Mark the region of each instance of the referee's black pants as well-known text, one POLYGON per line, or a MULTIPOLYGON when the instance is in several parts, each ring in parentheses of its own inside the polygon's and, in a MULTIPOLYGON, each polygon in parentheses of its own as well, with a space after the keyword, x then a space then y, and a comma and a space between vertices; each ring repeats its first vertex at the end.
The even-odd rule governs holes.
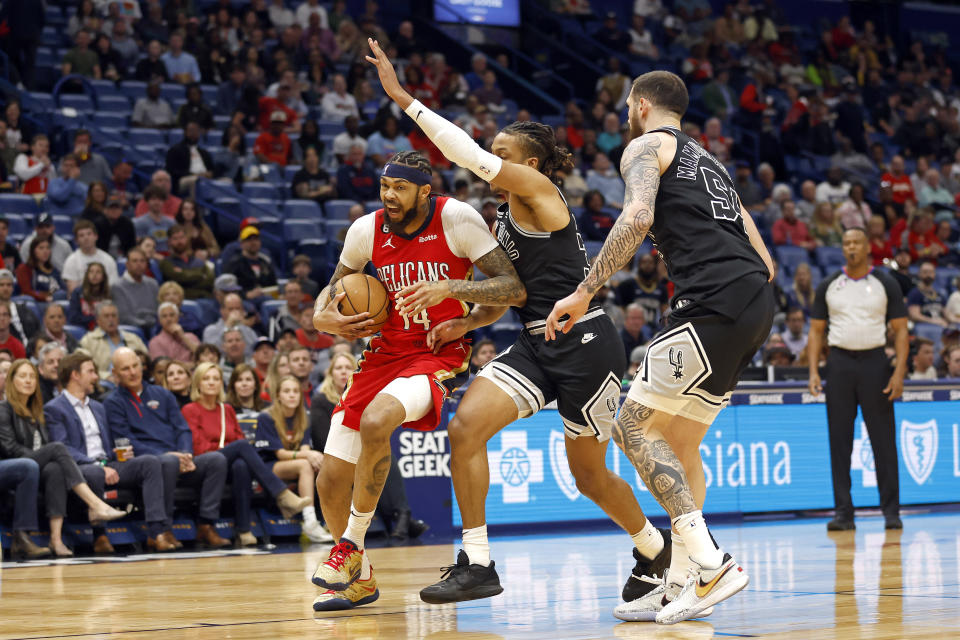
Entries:
POLYGON ((882 510, 885 516, 899 516, 898 455, 896 445, 896 431, 893 404, 883 392, 892 372, 883 348, 860 351, 850 351, 832 347, 827 361, 826 384, 826 399, 833 484, 836 514, 838 518, 852 519, 854 507, 851 496, 851 481, 850 472, 857 406, 861 408, 872 447, 882 510))

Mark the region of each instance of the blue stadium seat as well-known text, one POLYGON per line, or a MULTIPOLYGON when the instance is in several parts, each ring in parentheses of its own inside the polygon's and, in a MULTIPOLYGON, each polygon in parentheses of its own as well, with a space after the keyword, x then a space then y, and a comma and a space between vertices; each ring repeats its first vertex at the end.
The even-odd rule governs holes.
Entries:
POLYGON ((233 198, 217 198, 213 201, 213 205, 227 213, 235 216, 238 218, 242 217, 243 213, 240 200, 233 198))
POLYGON ((261 305, 261 309, 266 318, 264 319, 270 319, 274 317, 286 303, 286 301, 282 299, 276 300, 267 300, 261 305))
POLYGON ((51 94, 40 92, 31 92, 28 94, 30 100, 34 101, 40 111, 51 111, 55 109, 55 103, 51 94))
POLYGON ((215 110, 217 106, 217 101, 218 87, 214 85, 202 85, 201 89, 203 97, 203 102, 213 109, 215 110))
POLYGON ((108 111, 123 112, 130 111, 132 107, 129 99, 122 95, 98 95, 98 111, 108 111))
POLYGON ((167 135, 168 139, 168 142, 171 146, 180 142, 183 138, 183 129, 176 128, 168 131, 167 135))
POLYGON ((291 182, 296 174, 302 167, 299 165, 287 165, 284 169, 284 181, 291 182))
POLYGON ((37 48, 35 65, 39 68, 48 67, 54 67, 58 64, 58 60, 56 59, 54 50, 50 47, 42 46, 37 48))
POLYGON ((349 208, 358 203, 352 200, 336 199, 328 201, 324 204, 324 210, 328 220, 349 220, 349 208))
POLYGON ((58 47, 67 43, 68 39, 63 31, 54 26, 45 26, 42 31, 40 43, 45 46, 50 47, 58 47))
POLYGON ((173 83, 161 83, 161 97, 171 102, 179 100, 185 100, 186 96, 186 89, 184 85, 173 83))
POLYGON ((261 134, 258 132, 248 132, 245 136, 245 144, 247 149, 252 150, 256 142, 257 137, 261 134))
POLYGON ((253 216, 260 218, 266 216, 275 217, 279 217, 280 213, 280 203, 274 199, 258 198, 250 198, 241 202, 245 216, 253 216))
POLYGON ((604 243, 601 241, 584 241, 585 248, 587 255, 591 258, 597 256, 602 248, 604 243))
POLYGON ((6 214, 9 213, 19 213, 34 214, 40 211, 40 210, 35 200, 32 196, 23 194, 0 194, 0 213, 6 214))
POLYGON ((80 326, 69 324, 64 325, 64 330, 74 337, 78 341, 82 339, 87 332, 85 328, 80 326))
POLYGON ((223 132, 218 126, 214 130, 208 131, 204 138, 204 142, 207 146, 220 145, 222 140, 223 132))
POLYGON ((273 184, 258 182, 248 182, 243 185, 243 195, 249 198, 253 198, 275 200, 281 199, 281 195, 273 184))
POLYGON ((565 125, 566 121, 564 115, 559 115, 545 114, 541 116, 542 118, 542 123, 555 128, 565 125))
POLYGON ((111 80, 99 79, 91 79, 89 81, 96 91, 98 98, 109 96, 124 96, 118 88, 116 84, 111 80))
POLYGON ((145 96, 147 83, 142 81, 125 81, 120 84, 119 89, 122 94, 127 96, 130 100, 134 102, 138 99, 145 96))
POLYGON ((131 128, 128 134, 128 138, 131 144, 136 146, 140 145, 151 146, 167 146, 167 141, 166 136, 164 131, 158 129, 136 128, 131 128))
POLYGON ((54 222, 55 232, 58 235, 73 234, 74 219, 70 216, 64 215, 53 215, 52 217, 54 222))
POLYGON ((226 129, 230 122, 230 116, 224 115, 214 115, 215 130, 216 129, 222 132, 226 129))
POLYGON ((327 135, 334 136, 344 131, 345 129, 342 122, 327 120, 321 120, 317 122, 320 136, 327 135))
POLYGON ((326 233, 328 238, 335 239, 338 237, 340 230, 348 228, 352 222, 346 219, 337 219, 335 220, 327 220, 326 225, 326 233))
POLYGON ((70 107, 82 112, 94 112, 94 106, 92 101, 89 96, 82 94, 61 94, 59 97, 61 108, 66 107, 70 107))
POLYGON ((301 253, 308 256, 314 266, 327 263, 328 257, 328 242, 326 238, 308 238, 300 241, 297 246, 297 253, 301 253))
POLYGON ((774 247, 777 261, 781 266, 791 277, 800 263, 809 262, 809 252, 804 248, 786 245, 774 247))
POLYGON ((814 251, 816 258, 816 262, 827 272, 831 272, 845 265, 845 261, 841 247, 825 247, 817 247, 814 251))
POLYGON ((371 212, 376 211, 382 208, 382 202, 379 200, 371 200, 364 203, 364 209, 367 213, 371 212))
POLYGON ((942 336, 944 329, 937 325, 931 323, 919 322, 914 324, 914 332, 918 338, 924 338, 934 342, 934 353, 940 353, 941 348, 942 336))
POLYGON ((311 200, 287 200, 283 206, 284 216, 288 219, 322 220, 324 216, 320 205, 311 200))
POLYGON ((196 323, 200 324, 204 323, 204 313, 199 303, 194 300, 184 300, 181 305, 181 313, 188 316, 196 321, 196 323))
POLYGON ((98 110, 94 115, 93 121, 98 126, 112 128, 125 128, 129 126, 128 117, 126 113, 118 112, 104 111, 98 110))
POLYGON ((293 243, 306 239, 325 238, 325 226, 322 220, 287 219, 283 221, 283 237, 285 241, 293 243))
POLYGON ((139 327, 131 325, 126 325, 122 324, 118 326, 120 330, 128 332, 138 336, 142 340, 146 340, 146 337, 143 330, 139 327))
POLYGON ((937 289, 948 293, 952 292, 955 288, 952 281, 960 275, 960 268, 941 266, 937 268, 936 280, 934 285, 937 289))
POLYGON ((262 233, 270 233, 280 237, 283 235, 284 228, 282 219, 274 216, 259 216, 259 218, 257 226, 262 233))
POLYGON ((0 215, 7 219, 8 227, 8 232, 11 236, 15 235, 24 236, 28 235, 32 229, 33 225, 33 216, 28 216, 26 220, 23 216, 16 214, 6 214, 0 206, 0 215))

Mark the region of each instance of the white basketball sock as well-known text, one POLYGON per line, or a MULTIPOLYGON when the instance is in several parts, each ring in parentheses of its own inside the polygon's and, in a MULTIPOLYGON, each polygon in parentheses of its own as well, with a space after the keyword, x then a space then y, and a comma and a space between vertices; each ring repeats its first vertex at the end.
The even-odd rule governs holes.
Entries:
POLYGON ((664 547, 664 541, 660 532, 647 520, 640 532, 630 535, 639 553, 648 560, 652 560, 661 552, 664 547))
POLYGON ((467 553, 470 563, 485 566, 490 566, 490 551, 487 532, 487 527, 484 523, 482 526, 463 530, 462 538, 464 551, 467 553))
POLYGON ((712 569, 719 567, 722 563, 723 554, 712 541, 701 511, 697 510, 673 519, 673 526, 683 539, 684 544, 691 559, 705 568, 712 569))
POLYGON ((317 522, 315 507, 311 506, 307 506, 302 511, 302 516, 304 525, 310 525, 317 522))
POLYGON ((355 544, 359 550, 364 549, 364 543, 365 535, 374 515, 374 511, 366 512, 361 512, 357 511, 355 506, 351 503, 351 510, 346 529, 341 539, 345 538, 355 544))
POLYGON ((688 570, 695 565, 690 558, 686 547, 681 537, 675 532, 671 532, 672 547, 671 556, 671 562, 668 574, 668 582, 682 585, 686 582, 688 570))

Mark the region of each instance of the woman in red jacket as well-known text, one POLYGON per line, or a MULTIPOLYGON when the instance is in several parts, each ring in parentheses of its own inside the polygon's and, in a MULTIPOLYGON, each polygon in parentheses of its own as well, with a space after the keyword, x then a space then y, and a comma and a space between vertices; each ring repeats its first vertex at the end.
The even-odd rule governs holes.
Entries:
POLYGON ((289 518, 312 504, 312 496, 301 498, 297 496, 266 465, 245 437, 239 426, 234 409, 225 400, 223 377, 219 365, 212 363, 201 363, 194 372, 191 390, 192 402, 184 407, 182 412, 193 434, 194 456, 213 451, 220 451, 228 460, 234 497, 235 521, 238 542, 242 546, 252 546, 257 544, 257 539, 250 531, 250 506, 252 498, 251 475, 267 491, 273 496, 284 517, 289 518))

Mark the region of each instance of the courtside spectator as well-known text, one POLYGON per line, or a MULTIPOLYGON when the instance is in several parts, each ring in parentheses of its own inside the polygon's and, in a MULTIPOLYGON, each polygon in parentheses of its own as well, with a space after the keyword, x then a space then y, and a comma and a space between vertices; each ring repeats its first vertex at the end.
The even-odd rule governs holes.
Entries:
POLYGON ((74 554, 62 541, 63 520, 66 514, 67 492, 72 490, 89 508, 88 515, 90 522, 105 522, 123 517, 126 513, 110 507, 90 489, 63 442, 52 441, 45 420, 37 370, 31 362, 25 359, 14 361, 8 375, 9 383, 6 387, 7 400, 0 402, 0 458, 30 458, 39 465, 44 488, 45 504, 50 527, 50 548, 57 557, 69 557, 74 554))
POLYGON ((931 340, 923 338, 916 338, 912 349, 913 355, 911 361, 912 371, 907 377, 911 380, 937 380, 937 371, 934 365, 935 353, 934 344, 931 340))
POLYGON ((201 74, 195 57, 183 50, 184 42, 183 32, 175 31, 169 36, 169 50, 160 57, 166 68, 169 79, 174 82, 185 84, 201 81, 201 74))
POLYGON ((92 216, 97 232, 97 247, 115 257, 120 257, 136 246, 136 232, 133 220, 124 215, 124 201, 122 197, 111 195, 107 201, 103 213, 92 216))
MULTIPOLYGON (((172 179, 170 175, 167 171, 161 169, 152 174, 150 183, 146 189, 155 188, 159 189, 163 204, 162 208, 164 215, 171 218, 175 217, 181 205, 181 199, 172 194, 172 179)), ((146 214, 149 207, 145 195, 148 190, 144 189, 144 197, 139 201, 135 210, 135 216, 139 217, 146 214)))
POLYGON ((240 286, 243 290, 246 299, 252 301, 260 301, 266 296, 263 287, 275 287, 277 283, 277 274, 271 258, 265 253, 261 251, 261 241, 259 231, 256 226, 249 226, 240 232, 241 252, 233 256, 223 267, 223 272, 235 275, 240 286))
MULTIPOLYGON (((358 145, 364 148, 364 154, 367 153, 368 141, 359 134, 359 117, 351 115, 344 120, 344 130, 335 136, 332 143, 332 150, 338 162, 343 163, 353 147, 358 145)), ((409 139, 407 146, 409 146, 409 139)))
POLYGON ((69 50, 64 56, 62 66, 62 76, 77 74, 88 78, 101 79, 101 69, 97 53, 90 48, 92 34, 85 29, 81 29, 75 36, 75 47, 69 50))
POLYGON ((161 96, 161 82, 158 78, 149 82, 146 91, 146 96, 138 99, 135 104, 131 118, 131 126, 136 127, 163 129, 172 127, 175 123, 175 117, 169 102, 161 96))
POLYGON ((177 306, 170 302, 164 302, 159 307, 157 313, 160 327, 160 331, 149 341, 149 353, 152 358, 168 357, 174 360, 190 361, 200 342, 196 335, 185 331, 179 321, 180 312, 177 306))
POLYGON ((40 467, 34 460, 27 458, 6 458, 0 445, 0 491, 14 490, 12 537, 9 546, 11 556, 16 560, 30 560, 43 558, 51 554, 49 547, 41 547, 32 541, 29 533, 38 529, 37 507, 40 476, 40 467))
POLYGON ((20 250, 21 261, 27 262, 30 256, 30 251, 34 238, 47 239, 51 244, 51 252, 50 261, 57 270, 61 272, 67 259, 73 251, 70 243, 55 233, 55 229, 52 217, 49 213, 41 213, 37 215, 34 231, 21 241, 20 250))
POLYGON ((240 104, 243 96, 244 89, 246 82, 246 72, 243 66, 239 63, 232 66, 230 72, 229 79, 223 82, 218 86, 217 97, 217 113, 221 115, 232 115, 240 104))
MULTIPOLYGON (((173 360, 168 363, 161 386, 172 393, 177 403, 181 410, 185 406, 191 402, 190 396, 191 376, 190 371, 191 365, 186 362, 177 360, 173 360)), ((197 360, 197 365, 205 362, 201 355, 197 360)), ((203 354, 203 345, 197 352, 203 354)), ((219 356, 217 356, 215 362, 219 362, 219 356)))
POLYGON ((28 341, 38 330, 41 322, 25 303, 14 303, 12 299, 14 288, 14 277, 9 269, 0 269, 0 305, 7 305, 11 315, 11 333, 26 346, 28 341))
POLYGON ((321 100, 320 106, 322 119, 342 122, 349 116, 359 117, 359 111, 356 100, 353 95, 347 92, 347 80, 342 74, 334 74, 332 81, 332 89, 325 94, 321 100))
MULTIPOLYGON (((135 70, 134 77, 137 81, 146 82, 153 82, 156 78, 162 82, 168 80, 167 66, 161 58, 163 51, 161 43, 157 40, 149 40, 146 50, 147 55, 137 62, 135 70)), ((173 119, 171 110, 171 122, 173 119)))
POLYGON ((134 226, 138 237, 147 236, 153 238, 156 243, 156 250, 162 254, 166 254, 168 250, 168 232, 176 224, 172 216, 166 216, 165 205, 166 196, 160 188, 153 186, 148 186, 144 193, 143 199, 147 204, 146 215, 141 216, 134 219, 134 226))
POLYGON ((215 273, 206 262, 193 256, 190 240, 185 227, 179 224, 173 223, 169 230, 169 235, 168 239, 170 252, 169 256, 160 262, 160 268, 164 282, 176 282, 182 286, 186 299, 194 299, 209 298, 213 292, 215 273))
POLYGON ((203 94, 199 83, 190 83, 186 89, 186 101, 180 108, 177 115, 177 125, 185 129, 188 123, 196 123, 205 132, 213 127, 214 122, 213 115, 213 110, 203 102, 203 94))
POLYGON ((207 326, 203 331, 203 342, 212 344, 221 347, 223 335, 228 327, 239 327, 243 333, 245 343, 252 346, 257 341, 257 334, 249 327, 244 322, 246 315, 241 297, 236 293, 228 293, 224 296, 221 306, 221 317, 218 322, 207 326))
POLYGON ((17 248, 13 243, 8 242, 9 226, 9 221, 0 214, 0 260, 5 268, 12 271, 22 262, 17 248))
POLYGON ((183 226, 195 252, 204 251, 204 258, 215 258, 220 255, 220 247, 212 230, 203 219, 194 200, 187 200, 183 201, 175 219, 177 223, 183 226))
POLYGON ((798 307, 790 307, 786 314, 786 330, 781 335, 783 342, 790 351, 794 360, 802 353, 806 346, 808 337, 805 328, 805 315, 803 310, 798 307))
POLYGON ((302 254, 297 254, 293 259, 291 268, 293 277, 299 282, 304 293, 311 298, 315 298, 319 293, 320 288, 319 283, 310 278, 313 267, 310 257, 302 254))
MULTIPOLYGON (((147 547, 152 550, 169 551, 176 547, 163 536, 166 529, 161 464, 156 456, 141 454, 121 462, 116 457, 113 437, 108 424, 104 405, 89 397, 95 390, 98 378, 96 368, 90 356, 82 352, 66 356, 61 362, 58 373, 64 392, 44 406, 44 415, 52 439, 63 443, 79 467, 84 478, 96 495, 103 495, 107 486, 139 490, 143 501, 148 538, 147 547)), ((102 525, 93 525, 95 553, 113 553, 114 549, 102 525)))
POLYGON ((597 153, 594 158, 592 168, 587 172, 586 181, 589 188, 599 191, 604 197, 608 205, 618 209, 622 208, 625 185, 606 154, 597 153))
POLYGON ((117 306, 120 323, 140 327, 146 334, 151 331, 157 320, 157 298, 159 291, 159 286, 156 280, 146 274, 147 266, 146 256, 140 248, 132 248, 127 253, 126 268, 124 273, 111 288, 112 299, 117 306))
POLYGON ((772 230, 773 243, 778 246, 783 245, 795 246, 810 250, 816 248, 816 242, 810 235, 806 225, 796 217, 796 204, 791 200, 787 199, 780 204, 780 218, 773 223, 772 230))
MULTIPOLYGON (((304 306, 300 311, 297 317, 299 321, 299 328, 295 330, 299 344, 311 350, 315 353, 327 348, 333 345, 334 339, 331 335, 320 332, 314 327, 312 320, 312 315, 313 309, 309 306, 304 306)), ((313 361, 317 361, 316 356, 313 361)))
POLYGON ((59 177, 53 178, 48 185, 46 201, 45 202, 47 211, 52 215, 63 215, 73 217, 77 216, 85 209, 88 187, 79 181, 80 171, 76 157, 72 154, 67 154, 62 158, 59 177))
POLYGON ((59 363, 67 354, 66 350, 59 342, 47 342, 36 352, 37 368, 39 375, 39 385, 44 404, 59 395, 62 390, 59 382, 58 371, 59 363))
POLYGON ((899 155, 894 155, 890 163, 890 171, 882 175, 880 184, 889 186, 892 190, 893 200, 896 204, 903 205, 908 199, 916 202, 917 198, 909 175, 905 174, 905 162, 903 157, 899 155))
POLYGON ((295 198, 313 200, 321 204, 325 201, 337 197, 336 188, 331 179, 329 173, 320 166, 319 151, 313 147, 307 147, 304 152, 303 166, 294 174, 291 189, 295 198))
POLYGON ((200 148, 201 126, 198 122, 191 120, 184 127, 184 138, 169 149, 166 156, 166 168, 171 177, 174 189, 182 195, 187 195, 193 199, 197 180, 201 178, 212 178, 214 167, 213 158, 207 150, 200 148))
POLYGON ((366 160, 365 153, 365 147, 361 145, 353 145, 344 162, 337 172, 337 191, 338 197, 362 202, 379 198, 379 177, 366 160))
POLYGON ((51 258, 51 242, 49 238, 34 237, 29 244, 29 255, 27 261, 16 267, 16 276, 21 294, 30 296, 39 302, 48 302, 54 299, 56 293, 64 291, 64 286, 60 271, 53 266, 51 258))
MULTIPOLYGON (((308 409, 314 386, 309 379, 316 361, 315 356, 320 355, 315 351, 301 342, 288 351, 288 359, 290 374, 299 381, 302 391, 303 399, 308 409)), ((327 335, 318 333, 319 336, 329 338, 329 344, 333 344, 333 338, 327 335)), ((297 338, 299 342, 302 334, 298 333, 297 338)))
POLYGON ((20 193, 32 195, 46 193, 51 180, 57 176, 56 170, 49 155, 50 147, 48 137, 43 134, 36 134, 30 144, 29 153, 23 152, 16 157, 13 169, 21 184, 20 193))
POLYGON ((276 110, 270 116, 269 130, 261 132, 256 139, 253 152, 259 162, 267 164, 275 164, 282 167, 287 165, 291 156, 291 140, 284 131, 288 119, 286 113, 276 110))
POLYGON ((98 304, 109 299, 110 293, 104 270, 103 265, 97 262, 91 262, 87 267, 83 277, 81 285, 77 286, 71 294, 67 314, 67 319, 70 324, 81 327, 87 330, 93 330, 96 324, 96 309, 98 304))
POLYGON ((107 277, 107 282, 112 285, 119 279, 116 261, 106 252, 97 248, 97 241, 98 237, 95 225, 88 220, 81 219, 74 224, 74 237, 78 248, 68 257, 64 264, 62 275, 69 295, 82 283, 88 266, 94 262, 100 263, 103 267, 107 277))
POLYGON ((98 304, 96 308, 96 318, 97 328, 87 333, 80 341, 80 347, 92 357, 100 378, 106 380, 110 377, 112 366, 112 355, 118 348, 123 346, 128 347, 138 353, 147 352, 147 347, 135 333, 119 330, 119 318, 116 305, 112 301, 106 300, 98 304))
POLYGON ((96 181, 105 184, 112 182, 113 172, 107 160, 100 154, 92 151, 92 136, 89 130, 80 129, 75 132, 74 139, 73 154, 80 170, 79 181, 88 186, 96 181))
POLYGON ((225 375, 231 375, 235 367, 244 364, 249 364, 246 358, 246 354, 252 346, 246 344, 243 333, 239 326, 230 327, 224 332, 222 340, 222 357, 219 364, 225 375))
POLYGON ((113 369, 119 386, 106 398, 105 405, 109 424, 114 436, 128 438, 133 446, 135 454, 149 454, 161 457, 163 465, 163 481, 166 521, 172 523, 175 487, 179 483, 197 487, 200 493, 197 534, 198 540, 211 547, 218 548, 229 545, 229 541, 218 535, 215 526, 220 514, 219 509, 227 474, 227 460, 222 454, 213 451, 194 456, 192 434, 172 394, 165 389, 144 382, 141 359, 129 348, 121 347, 113 354, 113 369))
POLYGON ((22 341, 12 334, 11 327, 12 317, 10 307, 13 305, 9 303, 0 303, 0 350, 6 350, 10 352, 14 359, 27 358, 25 347, 22 341))
MULTIPOLYGON (((48 341, 55 342, 66 352, 73 352, 78 346, 78 341, 68 332, 64 330, 66 323, 66 314, 64 308, 58 304, 49 304, 44 312, 42 328, 37 335, 48 341)), ((31 337, 31 342, 35 341, 37 336, 31 337)))
POLYGON ((616 221, 616 215, 604 209, 605 201, 603 194, 594 189, 586 193, 583 198, 584 210, 578 220, 580 232, 586 240, 597 241, 604 241, 616 221))
POLYGON ((943 295, 933 286, 936 279, 936 268, 933 262, 929 260, 922 260, 919 266, 917 282, 915 287, 907 296, 908 314, 911 321, 915 323, 925 323, 945 327, 949 325, 943 314, 945 302, 943 295))
POLYGON ((377 167, 381 167, 395 154, 402 151, 411 151, 412 147, 408 139, 400 132, 398 120, 392 115, 387 115, 382 121, 379 129, 371 134, 367 141, 366 153, 377 167))

